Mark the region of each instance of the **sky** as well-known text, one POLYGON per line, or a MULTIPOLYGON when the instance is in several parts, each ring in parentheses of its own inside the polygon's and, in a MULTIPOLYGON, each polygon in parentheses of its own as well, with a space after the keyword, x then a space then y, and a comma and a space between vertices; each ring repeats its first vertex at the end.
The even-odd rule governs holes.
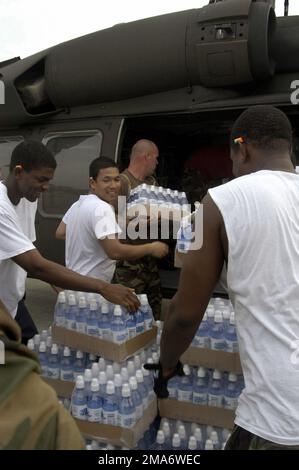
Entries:
MULTIPOLYGON (((19 56, 23 58, 54 45, 89 33, 110 27, 116 24, 159 15, 172 12, 198 8, 208 4, 208 0, 103 0, 0 0, 1 27, 0 32, 0 61, 19 56)), ((289 14, 299 14, 299 0, 289 0, 289 14)), ((282 17, 284 0, 276 0, 276 15, 282 17)))

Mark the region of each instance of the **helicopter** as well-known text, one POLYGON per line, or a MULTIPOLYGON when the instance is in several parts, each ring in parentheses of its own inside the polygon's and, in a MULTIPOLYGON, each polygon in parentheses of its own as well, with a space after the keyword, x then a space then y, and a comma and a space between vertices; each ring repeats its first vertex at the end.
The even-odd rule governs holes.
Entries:
MULTIPOLYGON (((39 199, 36 221, 38 248, 47 258, 64 263, 64 247, 62 242, 54 239, 54 233, 63 215, 80 194, 88 193, 88 165, 97 156, 105 155, 117 161, 122 169, 127 166, 131 147, 140 137, 154 140, 160 152, 157 178, 160 185, 186 191, 190 202, 198 200, 207 188, 224 182, 232 178, 228 145, 230 128, 236 117, 247 107, 258 104, 272 104, 286 112, 292 123, 296 137, 299 127, 299 16, 288 16, 289 1, 285 1, 285 17, 275 17, 275 0, 211 0, 202 8, 172 13, 118 25, 62 43, 23 59, 16 58, 0 63, 0 79, 5 91, 5 104, 0 106, 0 165, 4 177, 7 173, 11 153, 14 147, 25 138, 41 141, 54 153, 58 166, 50 189, 39 199)), ((177 275, 169 265, 161 273, 166 295, 170 296, 177 275)))

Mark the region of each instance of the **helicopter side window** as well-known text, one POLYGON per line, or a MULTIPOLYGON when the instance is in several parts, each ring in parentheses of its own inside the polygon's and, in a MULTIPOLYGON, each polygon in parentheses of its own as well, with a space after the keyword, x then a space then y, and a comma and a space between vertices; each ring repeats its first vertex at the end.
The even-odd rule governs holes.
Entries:
POLYGON ((12 152, 16 146, 24 140, 23 136, 8 136, 2 137, 1 135, 0 140, 0 181, 6 178, 9 172, 9 166, 12 152))
POLYGON ((93 159, 100 155, 102 140, 102 133, 99 131, 84 131, 80 132, 66 132, 48 135, 42 141, 54 155, 57 162, 57 166, 53 180, 52 180, 48 191, 43 194, 39 202, 38 211, 45 217, 50 217, 61 218, 73 203, 77 200, 80 195, 88 193, 89 169, 89 165, 93 159))

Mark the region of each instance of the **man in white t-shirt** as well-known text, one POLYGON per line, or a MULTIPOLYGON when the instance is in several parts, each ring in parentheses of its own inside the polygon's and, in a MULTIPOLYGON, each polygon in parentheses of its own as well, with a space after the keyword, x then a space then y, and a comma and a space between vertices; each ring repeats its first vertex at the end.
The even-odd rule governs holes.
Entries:
POLYGON ((74 203, 65 215, 56 232, 57 239, 66 239, 66 266, 80 274, 87 275, 110 282, 113 276, 117 259, 137 259, 149 254, 159 259, 168 253, 168 246, 164 243, 157 241, 147 244, 135 246, 121 243, 118 238, 121 231, 116 221, 114 209, 120 191, 120 176, 116 163, 111 159, 104 157, 99 157, 92 162, 89 169, 90 181, 90 194, 80 197, 78 201, 74 203))
POLYGON ((225 262, 227 265, 227 279, 229 294, 235 311, 240 357, 246 386, 238 399, 235 422, 236 426, 227 444, 226 449, 299 449, 299 365, 298 361, 299 321, 299 177, 295 172, 291 158, 292 152, 292 127, 286 115, 272 106, 253 106, 240 115, 231 130, 231 156, 235 180, 210 190, 203 202, 203 248, 189 251, 184 262, 178 291, 171 303, 162 334, 159 374, 155 387, 157 393, 165 398, 167 380, 181 370, 179 359, 191 342, 199 326, 225 262))
POLYGON ((0 298, 12 316, 15 317, 19 300, 23 298, 25 290, 25 280, 28 273, 33 277, 56 285, 61 288, 89 292, 93 292, 101 294, 112 302, 123 305, 132 310, 138 308, 138 301, 132 290, 120 285, 111 285, 97 279, 82 276, 42 257, 32 242, 35 238, 33 223, 34 216, 32 203, 36 202, 41 193, 47 190, 50 182, 53 177, 56 166, 56 162, 50 151, 42 144, 36 141, 26 140, 19 144, 12 152, 9 175, 0 185, 0 298))

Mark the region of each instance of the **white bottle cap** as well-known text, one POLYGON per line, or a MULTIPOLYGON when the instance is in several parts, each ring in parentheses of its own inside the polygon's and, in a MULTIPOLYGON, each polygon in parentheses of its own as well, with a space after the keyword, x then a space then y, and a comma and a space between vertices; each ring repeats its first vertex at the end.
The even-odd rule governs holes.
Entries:
POLYGON ((197 377, 202 378, 204 378, 206 376, 206 372, 205 368, 201 366, 200 368, 199 366, 197 373, 197 377))
POLYGON ((108 314, 109 312, 109 306, 107 302, 103 302, 101 308, 101 312, 105 314, 108 314))
POLYGON ((63 351, 63 355, 64 357, 68 357, 71 356, 70 348, 67 346, 65 346, 63 351))
POLYGON ((191 375, 191 371, 189 365, 185 364, 183 367, 183 370, 186 376, 190 376, 191 375))
POLYGON ((76 388, 79 389, 84 389, 85 385, 84 380, 82 375, 78 375, 80 376, 77 376, 76 381, 76 388))
POLYGON ((131 377, 129 380, 129 383, 131 390, 137 390, 138 388, 138 386, 137 381, 135 377, 131 377))
POLYGON ((87 304, 85 297, 79 297, 79 308, 86 308, 87 304))
POLYGON ((229 320, 230 318, 231 313, 229 308, 228 307, 224 307, 222 310, 222 315, 224 320, 229 320))
POLYGON ((216 323, 222 323, 223 320, 222 313, 220 310, 218 310, 215 312, 214 321, 216 323))
POLYGON ((107 379, 106 374, 104 371, 101 371, 99 374, 99 382, 102 386, 103 385, 107 383, 107 379))
POLYGON ((237 375, 233 373, 229 373, 229 374, 228 378, 229 382, 237 382, 237 375))
POLYGON ((115 389, 114 384, 112 381, 108 381, 106 387, 106 394, 111 395, 113 395, 115 393, 115 389))
POLYGON ((118 305, 116 305, 114 309, 114 316, 121 316, 122 312, 121 307, 118 305))
POLYGON ((165 443, 165 436, 163 431, 161 430, 159 430, 157 434, 156 441, 157 444, 162 445, 165 443))
POLYGON ((99 358, 98 362, 98 366, 100 371, 105 371, 106 369, 106 363, 105 359, 101 357, 102 358, 99 358))
POLYGON ((71 306, 75 306, 76 304, 76 298, 74 294, 70 294, 68 298, 68 304, 71 306))
POLYGON ((150 371, 146 369, 142 366, 141 370, 142 372, 144 377, 146 377, 150 375, 150 371))
POLYGON ((122 386, 122 396, 123 398, 127 398, 131 396, 131 391, 129 385, 129 383, 128 385, 127 383, 122 386))
POLYGON ((215 430, 211 432, 210 436, 209 436, 214 445, 219 443, 219 440, 217 432, 215 430))
POLYGON ((136 356, 135 354, 134 360, 135 368, 136 370, 140 369, 141 365, 141 361, 140 356, 138 353, 136 356))
POLYGON ((27 346, 30 350, 34 350, 34 345, 35 347, 33 339, 29 339, 28 344, 27 342, 27 346))
POLYGON ((194 436, 190 436, 188 443, 188 449, 191 450, 196 450, 197 448, 197 441, 195 437, 194 436))
POLYGON ((39 347, 39 352, 46 352, 47 348, 46 347, 46 343, 43 341, 41 341, 39 347))
POLYGON ((115 387, 122 387, 122 381, 123 383, 121 375, 118 372, 116 375, 115 373, 114 380, 115 387))
POLYGON ((222 376, 220 371, 216 369, 215 369, 213 373, 213 374, 212 378, 218 380, 219 378, 220 380, 222 376))
POLYGON ((36 346, 39 345, 40 341, 40 335, 38 334, 36 334, 33 339, 34 341, 34 343, 36 346))
POLYGON ((172 447, 180 447, 181 443, 181 441, 179 435, 180 434, 175 433, 173 436, 172 443, 172 447))
POLYGON ((87 382, 91 382, 92 380, 92 373, 91 369, 85 369, 84 372, 84 381, 87 382))
POLYGON ((135 365, 133 360, 129 360, 127 364, 127 368, 129 375, 135 375, 135 365))
POLYGON ((81 359, 85 356, 84 355, 82 351, 81 350, 77 350, 76 353, 76 358, 81 359))
POLYGON ((142 383, 144 380, 144 378, 141 370, 139 369, 140 370, 136 371, 136 378, 138 383, 142 383))
POLYGON ((59 292, 58 297, 58 303, 66 303, 66 295, 64 291, 60 291, 62 292, 59 292))
POLYGON ((52 337, 50 336, 48 336, 46 340, 46 344, 47 348, 51 348, 52 344, 52 337))
POLYGON ((92 378, 91 385, 91 392, 98 392, 99 390, 99 382, 97 378, 92 378))
POLYGON ((148 303, 148 299, 147 294, 144 293, 140 295, 140 301, 146 301, 146 303, 148 303))
POLYGON ((53 343, 51 347, 51 354, 58 354, 59 351, 58 346, 56 343, 53 343))
POLYGON ((233 312, 231 312, 230 317, 230 325, 235 325, 235 313, 233 312))
POLYGON ((181 439, 185 439, 186 437, 186 430, 184 425, 180 425, 178 429, 178 433, 181 439))
POLYGON ((193 434, 197 441, 202 441, 202 432, 200 427, 196 427, 193 433, 193 434))
POLYGON ((127 368, 126 367, 122 367, 121 370, 121 376, 123 380, 123 383, 125 383, 129 381, 129 377, 127 368))
POLYGON ((207 439, 205 443, 205 449, 203 450, 214 450, 214 446, 212 441, 209 439, 207 439))
POLYGON ((93 353, 89 353, 89 357, 88 355, 89 360, 93 362, 96 361, 96 357, 93 353))
POLYGON ((114 361, 112 365, 114 373, 115 374, 119 374, 121 370, 121 368, 120 364, 114 361))
POLYGON ((91 367, 92 375, 95 378, 97 378, 99 374, 99 367, 97 363, 93 363, 91 367))
POLYGON ((163 423, 162 428, 165 437, 169 437, 171 432, 171 429, 168 421, 167 421, 163 423))
POLYGON ((97 305, 97 301, 94 299, 93 298, 90 302, 90 311, 96 311, 98 307, 97 305))
POLYGON ((159 356, 157 352, 153 352, 152 355, 153 362, 157 364, 159 363, 159 356))

